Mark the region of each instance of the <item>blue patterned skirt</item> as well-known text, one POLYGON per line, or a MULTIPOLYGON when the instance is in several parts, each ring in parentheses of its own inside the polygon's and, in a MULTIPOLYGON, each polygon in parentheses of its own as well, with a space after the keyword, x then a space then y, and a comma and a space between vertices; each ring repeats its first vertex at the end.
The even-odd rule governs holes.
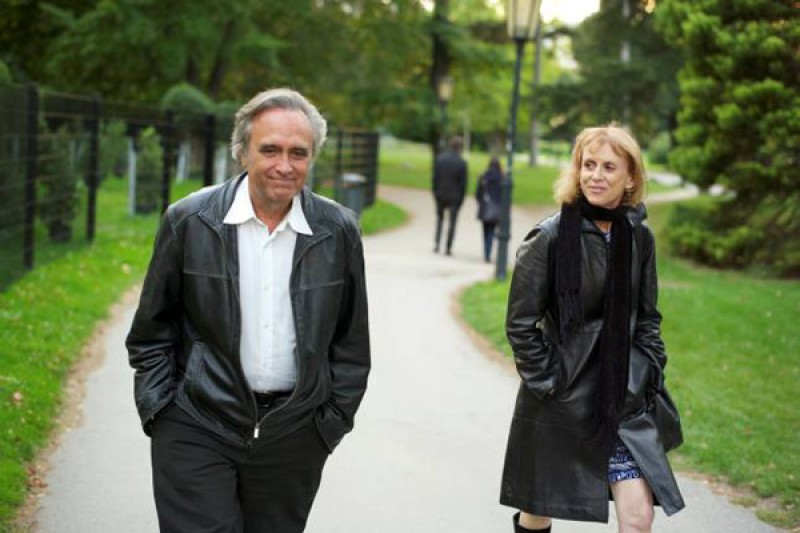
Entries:
POLYGON ((635 460, 628 449, 619 438, 615 445, 614 450, 609 460, 608 475, 608 482, 611 484, 626 480, 642 478, 643 475, 635 460))

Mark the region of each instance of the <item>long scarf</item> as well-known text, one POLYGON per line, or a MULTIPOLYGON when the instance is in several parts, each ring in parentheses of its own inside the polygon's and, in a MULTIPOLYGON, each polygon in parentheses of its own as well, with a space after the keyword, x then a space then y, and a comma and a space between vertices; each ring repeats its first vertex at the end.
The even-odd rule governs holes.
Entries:
POLYGON ((617 430, 627 390, 628 373, 632 227, 626 215, 628 207, 620 206, 612 210, 591 205, 581 195, 576 204, 562 204, 555 255, 556 271, 556 293, 558 305, 560 338, 562 342, 579 328, 583 320, 583 310, 580 299, 581 281, 581 224, 583 218, 612 222, 605 290, 603 324, 594 353, 600 364, 599 381, 595 389, 593 410, 595 425, 591 440, 596 441, 608 457, 617 438, 617 430))

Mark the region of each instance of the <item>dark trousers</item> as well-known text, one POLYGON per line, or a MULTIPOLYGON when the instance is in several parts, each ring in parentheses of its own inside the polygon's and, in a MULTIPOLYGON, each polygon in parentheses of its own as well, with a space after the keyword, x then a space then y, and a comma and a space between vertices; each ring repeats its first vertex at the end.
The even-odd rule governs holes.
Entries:
POLYGON ((195 421, 179 407, 173 405, 157 416, 153 429, 151 444, 152 469, 155 500, 161 532, 227 533, 299 533, 303 531, 320 482, 323 467, 329 454, 312 418, 306 425, 276 441, 250 447, 232 444, 221 439, 195 421))
POLYGON ((460 207, 460 204, 449 203, 438 200, 436 200, 436 214, 437 218, 435 236, 435 250, 438 251, 440 246, 441 235, 445 210, 449 210, 449 224, 446 245, 446 251, 450 252, 454 238, 456 223, 460 207))
POLYGON ((484 253, 484 259, 488 262, 490 261, 493 242, 495 234, 495 230, 497 223, 493 221, 482 221, 483 231, 484 253))

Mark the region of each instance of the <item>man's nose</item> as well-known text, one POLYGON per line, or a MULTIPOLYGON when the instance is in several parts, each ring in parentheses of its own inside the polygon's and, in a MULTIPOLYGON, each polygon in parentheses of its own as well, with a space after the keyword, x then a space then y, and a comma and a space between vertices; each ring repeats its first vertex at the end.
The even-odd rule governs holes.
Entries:
POLYGON ((289 158, 288 154, 284 154, 280 156, 276 166, 278 171, 282 173, 287 173, 291 172, 292 168, 289 158))

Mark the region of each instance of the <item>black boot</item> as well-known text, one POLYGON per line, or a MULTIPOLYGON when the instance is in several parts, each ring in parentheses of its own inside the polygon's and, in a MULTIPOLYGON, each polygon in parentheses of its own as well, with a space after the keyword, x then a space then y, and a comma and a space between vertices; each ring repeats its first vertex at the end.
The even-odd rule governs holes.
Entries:
POLYGON ((529 529, 525 528, 519 524, 520 513, 516 513, 513 517, 514 531, 516 533, 551 533, 551 528, 550 526, 546 528, 542 529, 529 529))

